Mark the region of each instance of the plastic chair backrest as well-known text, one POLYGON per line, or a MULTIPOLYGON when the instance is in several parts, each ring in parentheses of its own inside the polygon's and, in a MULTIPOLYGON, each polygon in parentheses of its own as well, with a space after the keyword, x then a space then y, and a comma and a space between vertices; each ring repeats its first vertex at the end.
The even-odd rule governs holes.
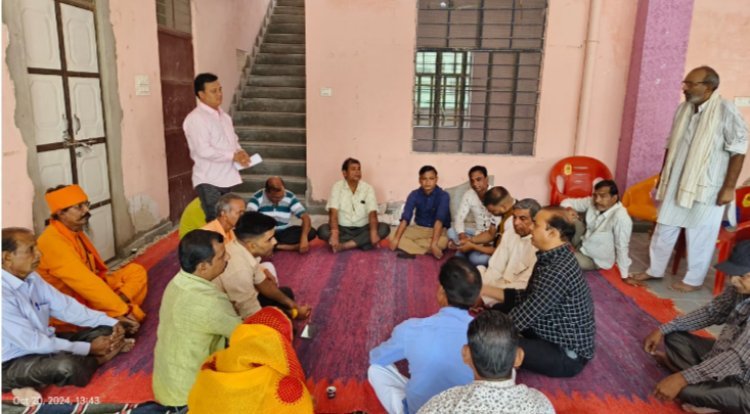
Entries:
POLYGON ((629 215, 634 218, 651 222, 655 222, 658 214, 658 210, 652 197, 652 193, 656 185, 659 175, 657 174, 635 184, 628 188, 622 196, 622 204, 627 210, 629 215))
POLYGON ((551 205, 559 205, 561 201, 567 198, 574 198, 591 196, 595 183, 602 180, 612 179, 613 177, 609 169, 601 162, 594 158, 582 156, 575 156, 565 158, 557 162, 552 168, 549 175, 549 184, 551 189, 550 198, 551 205))
POLYGON ((742 223, 750 221, 750 186, 741 187, 736 190, 737 223, 742 223))

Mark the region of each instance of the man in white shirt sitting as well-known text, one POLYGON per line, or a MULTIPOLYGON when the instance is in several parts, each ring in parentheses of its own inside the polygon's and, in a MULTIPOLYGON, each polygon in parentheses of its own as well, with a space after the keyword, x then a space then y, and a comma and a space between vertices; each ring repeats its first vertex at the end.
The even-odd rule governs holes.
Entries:
MULTIPOLYGON (((489 182, 487 174, 487 169, 483 166, 477 165, 468 170, 469 182, 471 189, 466 191, 463 195, 460 202, 459 208, 453 221, 453 226, 448 230, 447 234, 450 241, 449 247, 453 248, 457 248, 473 236, 485 232, 493 225, 492 220, 492 214, 488 211, 483 202, 485 195, 489 188, 489 182), (471 214, 473 221, 473 227, 466 227, 465 220, 471 214)), ((460 256, 465 255, 474 266, 486 265, 490 256, 473 247, 469 250, 457 253, 460 256)))
POLYGON ((85 386, 90 380, 99 365, 111 359, 119 353, 129 351, 134 346, 134 340, 125 338, 125 330, 134 331, 138 324, 121 322, 101 312, 92 310, 84 306, 71 297, 61 293, 41 278, 35 271, 41 258, 33 233, 25 228, 4 228, 2 232, 2 386, 3 392, 11 390, 18 401, 27 406, 41 402, 41 395, 35 390, 52 384, 60 386, 68 385, 85 386), (48 326, 50 316, 78 326, 91 327, 77 333, 55 335, 55 329, 48 326))
POLYGON ((474 382, 468 385, 458 386, 446 390, 432 398, 419 410, 417 414, 451 414, 455 413, 488 414, 510 414, 521 413, 554 414, 554 408, 546 396, 539 391, 521 384, 516 384, 513 370, 521 365, 525 352, 518 346, 519 336, 509 317, 497 310, 489 310, 483 312, 469 324, 467 336, 469 341, 462 349, 463 362, 470 367, 474 373, 474 382))
POLYGON ((585 232, 577 245, 575 255, 578 262, 583 270, 610 269, 617 263, 622 278, 627 279, 631 260, 629 256, 629 246, 632 230, 632 221, 626 210, 620 202, 616 183, 611 180, 602 180, 595 185, 593 197, 571 198, 562 201, 561 206, 567 208, 573 221, 578 219, 578 212, 585 213, 585 232))
POLYGON ((536 255, 537 249, 531 242, 531 232, 535 216, 541 207, 536 200, 528 198, 519 201, 514 204, 512 210, 512 230, 506 231, 500 242, 498 247, 492 255, 487 267, 479 266, 478 268, 483 280, 481 295, 485 305, 492 306, 505 312, 509 312, 515 303, 516 294, 520 290, 525 290, 536 262, 536 255))

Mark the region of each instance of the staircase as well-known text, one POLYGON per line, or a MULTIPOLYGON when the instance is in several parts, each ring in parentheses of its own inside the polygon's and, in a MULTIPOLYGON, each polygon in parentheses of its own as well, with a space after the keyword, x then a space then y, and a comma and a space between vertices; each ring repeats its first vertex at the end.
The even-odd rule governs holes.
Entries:
POLYGON ((287 189, 295 193, 301 199, 305 199, 307 188, 306 159, 306 124, 305 29, 304 0, 277 0, 258 51, 251 67, 245 69, 249 74, 241 88, 233 115, 234 124, 242 147, 250 154, 259 153, 263 158, 263 163, 242 172, 243 183, 235 190, 246 197, 263 187, 268 176, 278 175, 284 178, 287 189))

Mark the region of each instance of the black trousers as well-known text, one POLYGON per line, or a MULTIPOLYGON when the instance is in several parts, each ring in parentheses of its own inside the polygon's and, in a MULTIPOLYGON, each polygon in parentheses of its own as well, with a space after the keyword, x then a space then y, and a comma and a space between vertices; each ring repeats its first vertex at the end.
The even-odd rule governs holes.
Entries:
MULTIPOLYGON (((684 403, 688 403, 698 407, 709 407, 725 413, 750 413, 750 385, 741 383, 735 378, 726 378, 721 381, 709 381, 687 386, 679 393, 678 398, 684 403)), ((701 363, 714 344, 714 340, 700 337, 686 332, 673 332, 665 336, 664 340, 666 353, 670 361, 679 369, 683 370, 701 363)))
POLYGON ((502 303, 498 303, 492 306, 492 309, 499 310, 504 313, 508 313, 512 310, 516 303, 519 290, 513 289, 504 289, 504 300, 502 303))
MULTIPOLYGON (((369 234, 369 224, 361 227, 351 227, 339 226, 339 242, 344 243, 351 240, 355 242, 356 246, 363 250, 369 250, 373 248, 369 234)), ((322 224, 318 229, 318 237, 325 241, 329 240, 331 234, 329 224, 322 224)), ((377 227, 378 236, 381 240, 387 237, 391 231, 390 226, 385 223, 378 223, 378 229, 377 227)))
MULTIPOLYGON (((291 318, 290 310, 284 305, 280 303, 261 294, 258 294, 258 301, 262 307, 272 306, 276 307, 280 309, 287 314, 291 318)), ((283 286, 278 288, 288 297, 293 300, 295 299, 294 293, 290 287, 283 286)))
POLYGON ((232 188, 230 187, 219 187, 204 183, 197 186, 195 188, 201 203, 201 206, 205 214, 207 223, 212 221, 217 218, 216 209, 216 205, 220 197, 225 194, 231 192, 232 188))
MULTIPOLYGON (((17 388, 31 387, 38 389, 52 384, 60 386, 71 385, 82 387, 89 383, 91 378, 98 367, 98 363, 95 357, 75 355, 67 352, 62 352, 54 354, 35 354, 22 356, 2 363, 2 391, 6 391, 17 388)), ((71 341, 90 342, 99 336, 112 334, 112 328, 107 326, 101 326, 76 333, 61 334, 57 336, 71 341)))
MULTIPOLYGON (((278 231, 275 233, 275 237, 279 245, 294 245, 299 243, 301 237, 302 231, 302 227, 298 225, 292 225, 283 230, 278 231)), ((313 240, 317 235, 316 229, 311 227, 307 237, 308 241, 313 240)))
POLYGON ((572 358, 568 356, 564 349, 560 346, 537 337, 530 329, 522 332, 522 337, 518 345, 524 350, 525 355, 521 367, 537 373, 551 377, 573 377, 582 371, 588 360, 579 356, 572 358))

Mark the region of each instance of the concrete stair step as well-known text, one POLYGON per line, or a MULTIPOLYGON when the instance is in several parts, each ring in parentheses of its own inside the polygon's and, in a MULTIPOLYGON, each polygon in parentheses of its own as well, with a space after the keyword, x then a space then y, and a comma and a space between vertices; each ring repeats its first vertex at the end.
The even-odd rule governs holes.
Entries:
POLYGON ((239 107, 241 111, 257 111, 280 112, 305 113, 306 109, 306 101, 303 99, 285 99, 263 98, 252 98, 248 99, 241 99, 239 107))
POLYGON ((239 126, 234 129, 239 137, 240 141, 261 142, 292 143, 291 144, 306 144, 306 132, 305 128, 271 127, 245 127, 239 126))
MULTIPOLYGON (((264 188, 268 176, 260 174, 251 174, 242 174, 243 183, 240 184, 233 189, 235 191, 246 199, 250 197, 257 191, 264 188)), ((306 177, 293 177, 287 176, 284 177, 285 187, 294 193, 303 200, 305 196, 307 188, 307 181, 306 177)))
POLYGON ((306 84, 306 80, 304 76, 274 76, 254 75, 249 78, 247 82, 247 86, 270 86, 293 87, 305 88, 306 84))
POLYGON ((306 62, 304 54, 285 54, 263 53, 259 53, 255 59, 255 64, 282 64, 301 65, 305 65, 306 62))
POLYGON ((270 24, 268 25, 267 32, 269 34, 305 34, 305 29, 304 20, 302 20, 302 23, 296 22, 278 22, 272 19, 270 24))
POLYGON ((291 23, 303 25, 305 24, 305 18, 304 14, 275 14, 271 16, 270 24, 283 23, 291 23))
POLYGON ((291 54, 305 54, 305 44, 282 44, 264 41, 260 48, 260 53, 268 53, 291 54))
POLYGON ((272 175, 277 175, 283 177, 290 177, 294 176, 301 177, 306 177, 306 160, 286 159, 264 158, 262 163, 252 168, 252 174, 271 176, 272 175))
POLYGON ((289 34, 267 33, 264 38, 264 42, 274 43, 281 44, 305 44, 305 34, 289 34))
POLYGON ((296 7, 304 7, 305 1, 306 0, 277 0, 277 7, 281 6, 296 7))
POLYGON ((285 6, 277 5, 274 9, 274 16, 281 15, 304 15, 305 11, 304 7, 300 7, 296 5, 290 6, 285 6))
POLYGON ((297 76, 305 76, 306 74, 305 65, 285 64, 260 64, 256 63, 252 68, 251 75, 259 75, 278 76, 282 75, 297 76))
POLYGON ((305 99, 306 95, 306 89, 302 87, 258 86, 245 86, 242 90, 242 98, 267 98, 290 99, 305 99))
POLYGON ((306 113, 300 113, 268 112, 242 111, 236 111, 233 118, 235 125, 248 126, 278 126, 297 127, 304 128, 306 125, 306 113))
POLYGON ((250 154, 258 153, 264 158, 290 159, 301 160, 306 160, 306 144, 277 143, 271 142, 251 142, 243 141, 239 145, 250 154))

